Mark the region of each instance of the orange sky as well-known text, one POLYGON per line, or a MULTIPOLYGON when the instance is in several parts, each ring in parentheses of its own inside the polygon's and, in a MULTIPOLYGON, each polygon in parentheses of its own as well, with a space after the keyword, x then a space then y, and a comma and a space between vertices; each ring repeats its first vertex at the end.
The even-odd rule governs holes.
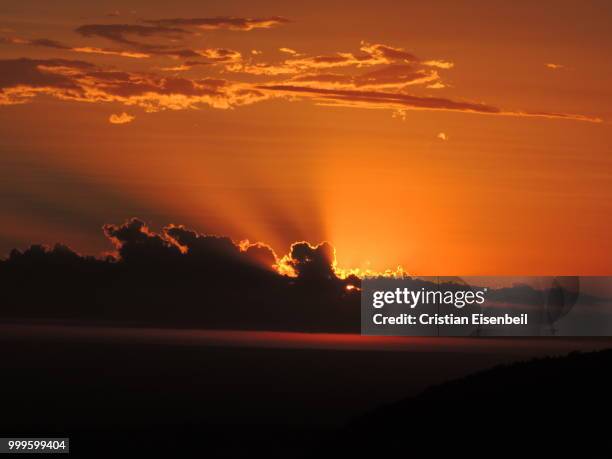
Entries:
POLYGON ((81 252, 96 253, 110 249, 100 227, 138 215, 155 229, 177 222, 201 231, 268 242, 282 255, 295 240, 331 241, 341 266, 382 269, 400 266, 412 274, 501 275, 611 274, 612 224, 611 36, 609 32, 612 9, 607 2, 545 2, 537 4, 501 2, 425 2, 400 5, 395 2, 222 2, 204 5, 198 1, 154 2, 106 2, 103 8, 74 1, 23 1, 0 7, 0 253, 35 242, 64 242, 81 252))

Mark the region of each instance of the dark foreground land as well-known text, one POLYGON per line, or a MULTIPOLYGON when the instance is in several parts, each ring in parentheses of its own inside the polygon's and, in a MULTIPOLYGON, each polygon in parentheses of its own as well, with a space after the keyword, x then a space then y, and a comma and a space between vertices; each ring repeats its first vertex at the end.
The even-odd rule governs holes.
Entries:
MULTIPOLYGON (((160 342, 154 339, 136 342, 53 336, 20 336, 14 332, 0 335, 1 386, 0 436, 70 436, 72 452, 80 457, 106 456, 123 450, 176 457, 253 457, 257 453, 272 457, 320 457, 370 454, 400 457, 441 457, 461 453, 470 457, 542 456, 609 457, 607 446, 610 405, 612 351, 572 354, 564 358, 530 359, 546 354, 546 341, 540 350, 528 350, 513 343, 490 352, 484 339, 481 351, 474 348, 400 351, 259 348, 160 342), (510 365, 519 359, 527 362, 510 365)), ((609 342, 569 343, 568 348, 602 348, 609 342)))
POLYGON ((400 455, 413 451, 435 457, 447 457, 461 452, 469 457, 611 457, 609 413, 612 406, 612 350, 585 353, 574 352, 564 357, 539 359, 498 367, 432 387, 417 396, 385 406, 355 420, 345 432, 347 439, 359 439, 359 453, 370 454, 400 455))

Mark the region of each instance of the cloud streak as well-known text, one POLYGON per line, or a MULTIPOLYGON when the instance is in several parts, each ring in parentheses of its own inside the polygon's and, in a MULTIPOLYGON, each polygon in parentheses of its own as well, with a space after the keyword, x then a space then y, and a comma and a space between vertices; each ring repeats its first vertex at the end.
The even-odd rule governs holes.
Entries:
POLYGON ((141 59, 150 57, 150 54, 140 52, 124 50, 118 50, 95 47, 87 46, 70 46, 57 41, 44 38, 38 39, 27 39, 15 37, 0 37, 0 44, 11 45, 23 45, 48 48, 65 51, 70 51, 80 53, 116 56, 141 59))
POLYGON ((155 45, 148 45, 130 38, 134 36, 141 38, 162 37, 164 38, 177 39, 181 38, 189 32, 179 28, 151 25, 127 24, 89 24, 78 27, 76 30, 81 36, 90 38, 93 37, 100 37, 120 44, 144 47, 150 46, 155 49, 155 45))
POLYGON ((259 85, 258 89, 280 93, 297 95, 330 104, 336 103, 344 106, 369 108, 428 110, 449 111, 493 115, 498 115, 524 117, 534 117, 554 119, 563 119, 599 123, 604 121, 600 118, 568 113, 549 112, 511 111, 502 109, 488 104, 460 101, 447 98, 417 96, 399 93, 376 91, 365 91, 342 89, 330 89, 310 86, 280 85, 259 85))
POLYGON ((282 17, 276 16, 265 18, 246 18, 222 16, 210 18, 179 18, 169 19, 147 20, 146 23, 164 27, 194 27, 206 30, 219 30, 250 31, 256 29, 267 29, 289 23, 288 19, 282 17))

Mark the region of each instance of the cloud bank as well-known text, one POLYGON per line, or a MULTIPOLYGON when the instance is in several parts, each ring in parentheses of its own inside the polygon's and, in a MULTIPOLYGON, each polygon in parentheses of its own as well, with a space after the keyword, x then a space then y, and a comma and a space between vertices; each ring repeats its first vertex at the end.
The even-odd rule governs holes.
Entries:
MULTIPOLYGON (((25 250, 13 250, 5 260, 0 259, 0 277, 4 281, 2 318, 69 320, 163 327, 338 332, 358 333, 360 328, 360 296, 361 278, 337 267, 334 247, 328 243, 312 244, 304 241, 293 243, 285 256, 279 256, 266 243, 236 242, 229 237, 204 234, 180 225, 168 225, 158 233, 153 231, 141 220, 133 218, 124 223, 104 225, 103 230, 114 250, 100 258, 80 255, 62 243, 50 248, 35 244, 25 250)), ((550 295, 526 285, 489 289, 487 297, 493 301, 541 307, 550 295)), ((465 289, 463 284, 450 282, 438 284, 426 279, 412 278, 401 272, 377 275, 402 276, 415 290, 426 289, 442 290, 465 289)), ((597 301, 594 297, 582 295, 582 301, 597 301)))

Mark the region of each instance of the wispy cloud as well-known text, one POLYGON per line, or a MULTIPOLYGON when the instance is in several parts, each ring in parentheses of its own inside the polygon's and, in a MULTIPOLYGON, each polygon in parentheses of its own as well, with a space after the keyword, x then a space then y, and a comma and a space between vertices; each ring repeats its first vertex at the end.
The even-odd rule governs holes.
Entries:
POLYGON ((16 37, 0 37, 0 44, 11 45, 23 45, 49 48, 66 51, 89 54, 109 55, 133 58, 146 58, 150 57, 150 54, 127 50, 108 49, 88 46, 70 46, 57 41, 43 38, 37 39, 28 39, 16 37))
POLYGON ((418 96, 392 92, 333 89, 287 85, 260 85, 258 89, 301 96, 323 102, 327 105, 335 104, 347 107, 375 108, 395 110, 401 109, 449 111, 482 114, 524 117, 536 117, 554 119, 565 119, 577 121, 602 122, 600 118, 577 114, 554 112, 519 111, 505 110, 498 107, 482 103, 462 101, 446 98, 418 96))
POLYGON ((196 27, 201 29, 210 30, 220 29, 240 31, 249 31, 255 29, 267 29, 291 22, 286 18, 276 16, 264 18, 248 18, 221 16, 210 18, 177 18, 169 19, 147 20, 146 23, 153 24, 164 27, 196 27))
POLYGON ((77 28, 76 32, 85 37, 100 37, 118 43, 126 45, 145 46, 149 45, 133 39, 134 36, 142 38, 160 37, 169 38, 180 38, 189 32, 182 29, 155 25, 125 24, 87 24, 77 28))

